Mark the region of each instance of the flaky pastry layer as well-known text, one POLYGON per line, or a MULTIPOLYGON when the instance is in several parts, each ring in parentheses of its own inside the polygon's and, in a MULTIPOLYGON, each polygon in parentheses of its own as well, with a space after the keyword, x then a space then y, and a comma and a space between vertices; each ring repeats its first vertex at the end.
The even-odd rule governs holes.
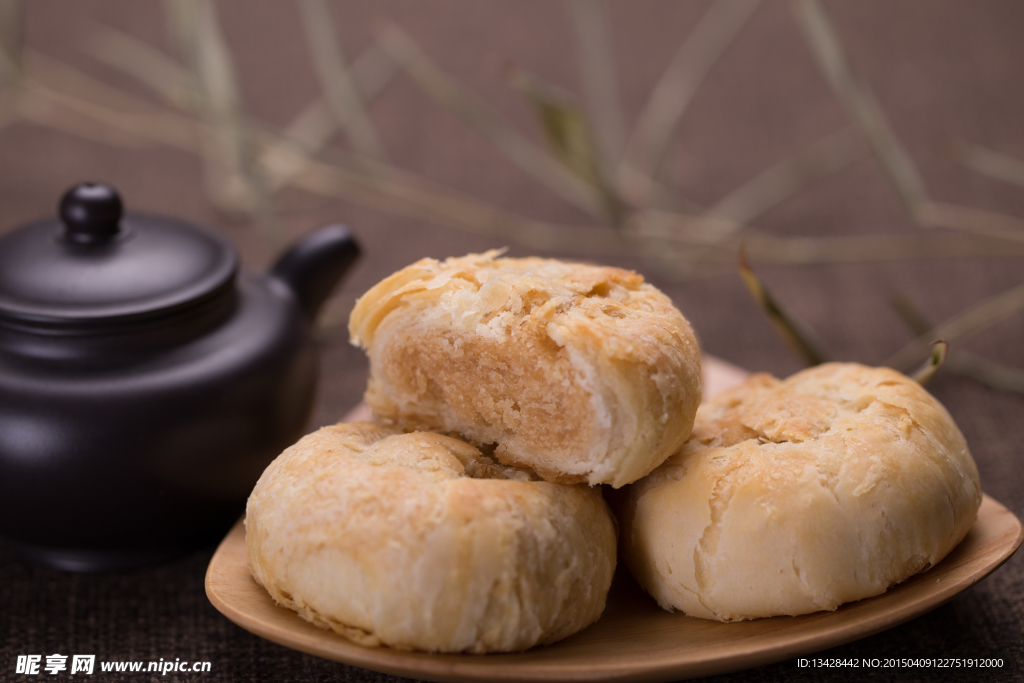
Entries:
POLYGON ((526 471, 497 464, 463 441, 430 432, 406 434, 397 428, 370 422, 329 426, 301 439, 272 463, 257 484, 247 504, 246 537, 252 574, 277 602, 298 612, 304 619, 363 644, 439 652, 506 652, 560 640, 586 627, 601 615, 615 566, 615 523, 599 492, 583 486, 564 486, 541 481, 526 471))
POLYGON ((477 445, 496 444, 495 455, 503 463, 531 468, 548 481, 606 483, 618 487, 644 476, 680 447, 689 434, 701 395, 699 351, 692 329, 670 300, 632 271, 536 258, 497 258, 498 252, 443 260, 424 259, 390 276, 358 299, 349 326, 352 341, 367 350, 371 366, 366 401, 378 417, 404 428, 459 433, 477 445))
POLYGON ((626 491, 620 517, 626 563, 639 582, 664 608, 681 610, 690 615, 726 621, 836 609, 840 604, 881 594, 890 586, 937 563, 968 534, 982 500, 978 471, 960 431, 942 405, 914 381, 892 370, 849 364, 827 364, 803 371, 783 381, 761 374, 701 406, 692 437, 678 454, 626 491))

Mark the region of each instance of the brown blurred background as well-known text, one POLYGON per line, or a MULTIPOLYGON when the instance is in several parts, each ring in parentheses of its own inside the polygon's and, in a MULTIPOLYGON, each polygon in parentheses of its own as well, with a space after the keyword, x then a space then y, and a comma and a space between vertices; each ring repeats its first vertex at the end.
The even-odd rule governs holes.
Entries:
MULTIPOLYGON (((220 229, 236 243, 248 268, 264 269, 278 246, 330 221, 350 223, 364 247, 364 258, 339 289, 322 320, 322 384, 311 428, 334 421, 359 401, 367 368, 362 353, 348 345, 345 323, 354 298, 384 276, 424 256, 439 258, 507 246, 510 253, 583 258, 636 269, 669 294, 695 327, 705 351, 749 369, 787 375, 804 365, 780 338, 735 271, 735 241, 708 247, 640 239, 564 199, 549 183, 515 165, 462 115, 432 98, 378 41, 399 26, 436 65, 563 171, 528 98, 508 81, 511 67, 543 81, 559 103, 589 111, 595 151, 621 152, 659 79, 689 35, 715 12, 736 24, 716 59, 707 56, 708 70, 671 136, 655 179, 671 197, 655 204, 678 215, 699 214, 767 170, 789 162, 789 185, 746 223, 760 233, 783 237, 894 236, 917 242, 877 248, 873 258, 839 263, 858 249, 834 247, 830 258, 802 264, 793 242, 777 258, 750 248, 754 268, 784 308, 814 332, 831 358, 879 365, 917 336, 890 304, 894 293, 905 295, 934 326, 1022 283, 1024 248, 1024 5, 1012 2, 823 2, 824 11, 861 87, 852 97, 872 93, 894 136, 865 137, 841 86, 830 85, 812 50, 806 22, 819 5, 787 2, 511 2, 456 0, 327 3, 331 23, 347 63, 374 66, 379 89, 364 105, 387 172, 358 161, 350 129, 336 130, 309 158, 364 179, 316 193, 257 177, 256 200, 216 135, 175 137, 182 121, 224 122, 185 97, 180 107, 158 93, 174 84, 126 73, 146 61, 124 46, 126 35, 187 68, 160 3, 94 0, 23 3, 21 71, 10 71, 0 101, 0 230, 52 213, 61 192, 78 181, 97 180, 116 185, 130 210, 171 215, 220 229), (605 19, 611 67, 603 72, 613 108, 595 107, 577 37, 581 25, 605 19), (548 228, 497 227, 441 217, 437 197, 460 197, 548 228), (918 173, 927 204, 908 204, 885 161, 896 139, 918 173), (812 146, 826 138, 842 147, 792 170, 812 146), (539 251, 523 243, 548 229, 559 238, 553 248, 539 251), (210 178, 244 188, 233 197, 210 189, 210 178), (411 187, 432 197, 418 204, 407 199, 411 187), (103 115, 104 107, 125 113, 124 119, 103 115)), ((77 577, 28 565, 0 550, 0 668, 27 652, 94 652, 102 659, 185 658, 214 662, 204 680, 392 680, 290 651, 245 633, 219 616, 201 594, 207 552, 158 570, 120 577, 77 577)), ((212 7, 238 79, 229 113, 256 158, 323 94, 299 3, 219 0, 212 7)), ((1018 556, 984 582, 935 612, 887 634, 835 649, 830 656, 1003 657, 1007 664, 995 678, 1020 676, 1024 662, 1024 562, 1018 556)), ((1024 514, 1024 397, 1012 387, 995 388, 945 368, 929 386, 960 423, 978 462, 985 490, 1019 515, 1024 514)), ((1001 314, 952 344, 980 355, 1012 381, 1024 366, 1022 295, 1001 314)), ((731 676, 738 679, 797 679, 811 674, 788 662, 731 676)), ((625 190, 619 199, 628 213, 642 209, 625 190)), ((572 108, 559 110, 562 124, 573 125, 572 108)), ((716 226, 698 223, 701 240, 716 226)))

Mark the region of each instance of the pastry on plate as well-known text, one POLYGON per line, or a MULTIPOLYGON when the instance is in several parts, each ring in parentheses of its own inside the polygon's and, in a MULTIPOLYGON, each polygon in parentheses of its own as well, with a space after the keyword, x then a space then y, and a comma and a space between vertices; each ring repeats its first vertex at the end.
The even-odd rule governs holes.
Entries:
POLYGON ((375 423, 341 423, 307 435, 269 465, 247 501, 246 538, 252 575, 278 603, 296 611, 302 618, 368 646, 381 645, 434 652, 508 652, 562 639, 596 621, 602 612, 616 562, 616 525, 597 488, 546 483, 525 470, 500 465, 464 441, 434 433, 404 433, 399 428, 375 423))
POLYGON ((562 483, 606 483, 618 488, 649 473, 684 443, 701 397, 699 347, 689 324, 666 296, 632 271, 537 258, 501 258, 496 251, 445 260, 423 259, 383 280, 358 300, 349 321, 350 339, 368 352, 371 372, 365 399, 377 417, 408 430, 418 429, 460 434, 477 445, 492 445, 499 462, 530 468, 546 480, 562 483))
POLYGON ((982 496, 977 467, 960 432, 943 406, 915 381, 890 369, 833 363, 802 371, 783 381, 761 374, 701 406, 690 441, 659 468, 624 492, 620 517, 624 557, 635 578, 664 608, 700 617, 726 621, 834 610, 841 604, 881 594, 891 586, 937 563, 964 538, 975 520, 982 496))

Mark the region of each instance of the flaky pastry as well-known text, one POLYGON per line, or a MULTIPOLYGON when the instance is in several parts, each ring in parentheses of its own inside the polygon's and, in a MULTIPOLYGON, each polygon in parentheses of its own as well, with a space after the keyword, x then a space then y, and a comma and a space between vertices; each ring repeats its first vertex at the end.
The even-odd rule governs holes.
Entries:
POLYGON ((625 492, 620 518, 626 563, 639 582, 664 608, 681 610, 690 615, 726 621, 834 610, 841 604, 881 594, 890 586, 937 563, 964 538, 974 521, 982 498, 978 471, 963 437, 944 407, 917 383, 894 370, 850 364, 829 364, 805 370, 783 381, 762 374, 704 404, 698 413, 693 435, 681 451, 625 492))
POLYGON ((302 439, 268 466, 247 502, 246 537, 252 574, 277 602, 298 612, 302 618, 368 646, 382 645, 435 652, 475 652, 515 651, 565 638, 595 621, 602 613, 615 565, 616 525, 598 490, 580 486, 564 486, 541 481, 528 472, 496 463, 463 441, 433 433, 404 433, 396 427, 373 423, 350 423, 326 427, 302 439))
POLYGON ((683 444, 690 432, 701 393, 698 344, 688 323, 667 297, 632 271, 536 258, 501 258, 494 252, 444 260, 423 259, 383 280, 358 300, 348 326, 352 341, 366 349, 371 365, 366 401, 378 417, 409 430, 418 429, 457 433, 480 445, 496 444, 495 455, 502 463, 530 467, 546 480, 563 483, 606 483, 619 487, 646 475, 683 444))

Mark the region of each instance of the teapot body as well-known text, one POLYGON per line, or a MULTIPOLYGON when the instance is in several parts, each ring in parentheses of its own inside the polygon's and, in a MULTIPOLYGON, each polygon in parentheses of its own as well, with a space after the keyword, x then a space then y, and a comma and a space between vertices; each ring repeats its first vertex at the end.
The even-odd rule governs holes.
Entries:
POLYGON ((177 321, 177 336, 173 330, 143 331, 110 339, 67 339, 17 331, 0 331, 0 535, 33 560, 71 570, 122 569, 175 555, 219 538, 243 512, 245 498, 268 463, 302 434, 312 406, 318 365, 308 317, 300 308, 294 292, 276 277, 241 273, 233 295, 199 321, 177 321))
POLYGON ((222 536, 242 513, 247 496, 268 463, 301 435, 311 410, 317 375, 316 351, 311 328, 318 309, 360 251, 346 227, 329 225, 299 240, 264 276, 239 272, 236 250, 216 233, 172 219, 124 212, 119 194, 110 186, 85 182, 67 191, 59 203, 59 220, 42 220, 0 236, 0 537, 34 560, 69 570, 107 570, 145 564, 201 546, 222 536))

